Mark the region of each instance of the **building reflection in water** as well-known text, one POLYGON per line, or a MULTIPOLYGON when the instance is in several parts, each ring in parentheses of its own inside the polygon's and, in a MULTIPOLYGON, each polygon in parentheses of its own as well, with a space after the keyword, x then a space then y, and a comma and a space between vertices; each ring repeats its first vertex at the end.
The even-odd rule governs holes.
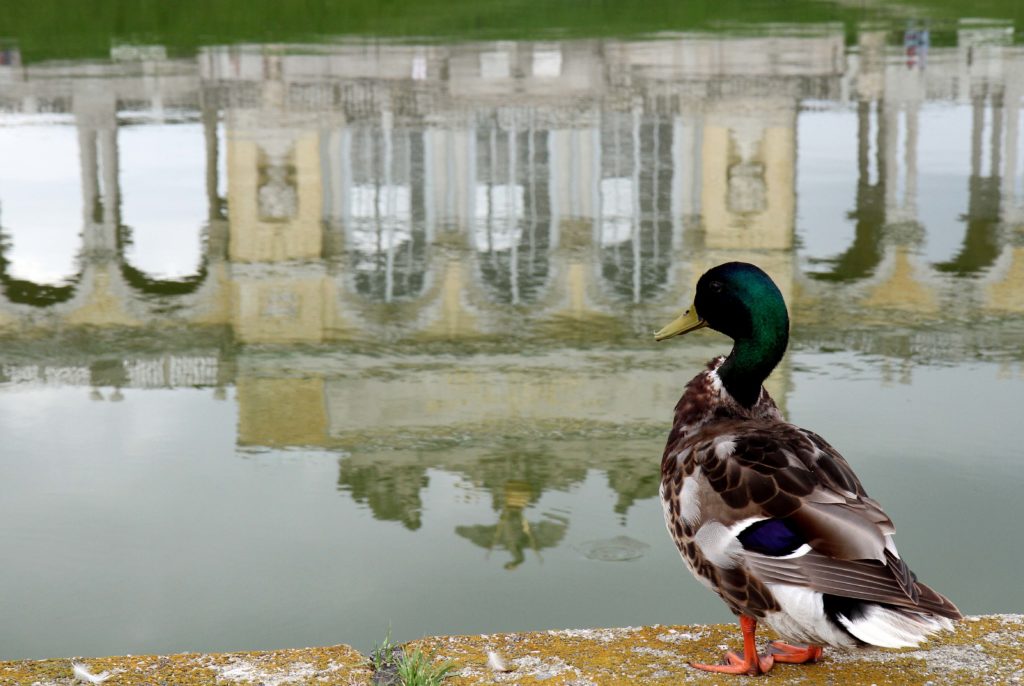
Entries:
MULTIPOLYGON (((1008 274, 994 268, 1001 257, 1010 263, 1021 214, 1019 140, 1021 86, 1013 74, 1021 55, 1006 27, 962 24, 957 47, 928 49, 929 33, 909 30, 897 46, 890 33, 864 30, 848 52, 838 27, 761 38, 690 35, 647 41, 578 41, 428 46, 346 43, 293 51, 267 46, 204 48, 195 60, 168 60, 161 51, 135 51, 142 60, 103 65, 4 66, 7 133, 67 111, 78 132, 83 219, 78 271, 56 282, 31 282, 11 260, 25 227, 4 222, 3 323, 10 328, 46 309, 56 322, 147 326, 166 318, 230 326, 243 342, 311 342, 373 336, 400 311, 405 334, 478 335, 499 331, 506 306, 529 305, 531 320, 566 312, 579 316, 619 313, 630 304, 662 309, 677 305, 696 272, 721 253, 759 255, 791 289, 844 297, 855 307, 863 293, 842 288, 842 283, 885 279, 904 259, 913 262, 914 280, 941 302, 947 273, 999 282, 1008 274), (205 162, 207 222, 199 228, 205 247, 199 264, 171 279, 132 264, 126 250, 138 228, 123 224, 121 188, 137 172, 120 167, 119 130, 167 123, 201 122, 205 162), (848 161, 856 181, 850 196, 854 241, 845 250, 798 264, 796 190, 798 113, 809 107, 854 111, 857 119, 857 157, 848 161), (971 153, 962 249, 944 261, 923 264, 914 250, 928 232, 918 214, 920 110, 931 103, 955 103, 971 109, 971 153)), ((157 221, 139 209, 137 222, 157 221)))
MULTIPOLYGON (((1012 27, 961 22, 953 47, 931 47, 928 32, 862 30, 847 48, 842 27, 780 28, 777 36, 677 35, 643 41, 583 40, 430 45, 346 42, 300 47, 240 46, 202 48, 195 59, 170 59, 160 50, 141 50, 107 64, 0 65, 0 134, 6 142, 2 179, 18 177, 18 157, 34 153, 16 140, 21 126, 76 127, 80 196, 53 199, 82 207, 76 268, 61 278, 41 278, 21 249, 34 229, 26 215, 0 214, 0 326, 13 353, 0 378, 92 386, 100 398, 122 398, 130 388, 183 385, 237 389, 239 445, 352 447, 365 435, 380 443, 395 429, 443 437, 456 427, 486 435, 491 422, 513 420, 521 426, 640 427, 659 421, 678 393, 676 378, 651 368, 591 361, 576 348, 603 344, 647 356, 646 332, 685 302, 700 271, 725 259, 755 260, 773 274, 796 311, 796 343, 810 347, 833 345, 909 358, 924 354, 962 358, 979 345, 1006 350, 1024 310, 1024 213, 1019 132, 1024 50, 1012 44, 1012 27), (122 217, 127 181, 140 171, 121 164, 125 128, 189 124, 206 210, 200 226, 180 226, 181 240, 203 245, 164 270, 145 245, 148 204, 133 203, 131 225, 122 217), (970 164, 955 178, 967 200, 956 218, 964 233, 956 251, 932 260, 923 246, 940 233, 921 217, 921 121, 933 105, 970 111, 970 127, 942 132, 969 140, 970 164), (800 157, 818 153, 799 146, 801 118, 825 111, 856 120, 855 156, 834 162, 830 177, 799 179, 800 157), (818 254, 813 246, 833 243, 836 226, 802 224, 800 189, 831 201, 850 243, 818 254), (69 345, 34 349, 24 341, 78 331, 118 331, 105 348, 69 345), (541 358, 536 368, 510 369, 503 355, 526 346, 541 358), (951 318, 976 325, 936 346, 929 336, 951 318), (470 351, 477 361, 467 367, 451 360, 470 351)), ((381 458, 359 451, 341 461, 339 486, 380 518, 418 529, 429 468, 450 470, 492 494, 494 520, 457 527, 456 534, 484 548, 507 550, 510 569, 562 540, 568 522, 531 511, 541 493, 581 480, 589 467, 606 470, 624 512, 636 498, 654 497, 655 477, 637 476, 632 461, 599 465, 587 454, 574 463, 518 448, 478 454, 467 448, 381 458)), ((783 365, 771 388, 784 405, 791 371, 783 365)), ((0 209, 17 204, 0 184, 0 209)))

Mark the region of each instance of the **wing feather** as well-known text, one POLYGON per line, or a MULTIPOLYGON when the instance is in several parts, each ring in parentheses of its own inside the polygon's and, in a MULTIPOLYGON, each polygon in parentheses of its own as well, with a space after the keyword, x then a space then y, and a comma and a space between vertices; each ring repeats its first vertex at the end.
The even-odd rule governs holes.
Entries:
POLYGON ((882 603, 920 612, 928 612, 951 618, 960 618, 960 613, 951 602, 925 585, 915 581, 913 595, 907 592, 890 565, 876 561, 839 560, 814 552, 798 558, 780 559, 749 552, 745 557, 751 571, 765 582, 789 584, 805 586, 819 592, 867 601, 882 603))
POLYGON ((719 500, 702 503, 702 510, 727 526, 749 517, 785 518, 804 538, 812 550, 806 554, 786 559, 745 550, 744 557, 751 572, 766 582, 806 586, 819 592, 957 618, 960 612, 947 599, 917 581, 913 573, 891 547, 887 538, 896 529, 879 504, 868 496, 858 478, 843 457, 819 435, 784 422, 724 421, 715 424, 715 438, 695 447, 695 456, 719 500))

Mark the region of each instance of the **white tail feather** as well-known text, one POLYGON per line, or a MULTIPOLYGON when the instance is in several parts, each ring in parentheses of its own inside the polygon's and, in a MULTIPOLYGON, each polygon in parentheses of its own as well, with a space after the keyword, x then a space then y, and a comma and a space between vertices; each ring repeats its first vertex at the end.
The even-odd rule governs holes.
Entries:
POLYGON ((942 630, 949 630, 953 628, 952 621, 947 618, 923 614, 907 610, 901 611, 875 605, 868 605, 861 617, 851 620, 842 615, 838 617, 848 631, 859 639, 872 645, 889 648, 915 647, 932 634, 942 630))

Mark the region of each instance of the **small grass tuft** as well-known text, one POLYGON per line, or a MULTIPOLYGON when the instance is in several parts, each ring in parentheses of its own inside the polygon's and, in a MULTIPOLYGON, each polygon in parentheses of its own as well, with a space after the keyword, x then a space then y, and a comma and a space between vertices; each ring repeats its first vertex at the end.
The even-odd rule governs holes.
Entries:
POLYGON ((453 675, 457 668, 454 663, 447 661, 440 663, 434 663, 435 653, 427 655, 417 648, 409 652, 403 651, 397 661, 397 673, 403 686, 440 686, 444 680, 453 675))
POLYGON ((370 661, 374 672, 381 672, 395 664, 394 654, 397 648, 392 642, 392 631, 390 625, 383 640, 380 644, 375 644, 370 654, 370 661))
POLYGON ((419 649, 409 651, 393 644, 390 626, 382 642, 374 645, 369 657, 374 674, 372 679, 374 686, 439 686, 457 670, 455 664, 447 661, 435 664, 434 659, 437 653, 425 654, 419 649))

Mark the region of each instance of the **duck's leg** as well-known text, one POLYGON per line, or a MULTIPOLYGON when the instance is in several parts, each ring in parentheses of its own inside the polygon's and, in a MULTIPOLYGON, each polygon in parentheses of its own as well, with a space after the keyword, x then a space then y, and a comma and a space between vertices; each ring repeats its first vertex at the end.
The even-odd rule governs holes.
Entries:
POLYGON ((739 619, 744 641, 743 658, 732 652, 726 653, 725 658, 729 664, 713 665, 690 663, 692 667, 706 671, 733 674, 744 674, 755 676, 766 673, 772 668, 775 659, 772 655, 762 656, 758 655, 755 641, 756 619, 742 614, 739 619))
POLYGON ((775 662, 801 664, 811 662, 816 662, 821 658, 823 651, 822 647, 814 645, 808 645, 803 648, 791 645, 781 641, 774 641, 771 645, 771 652, 775 662))

